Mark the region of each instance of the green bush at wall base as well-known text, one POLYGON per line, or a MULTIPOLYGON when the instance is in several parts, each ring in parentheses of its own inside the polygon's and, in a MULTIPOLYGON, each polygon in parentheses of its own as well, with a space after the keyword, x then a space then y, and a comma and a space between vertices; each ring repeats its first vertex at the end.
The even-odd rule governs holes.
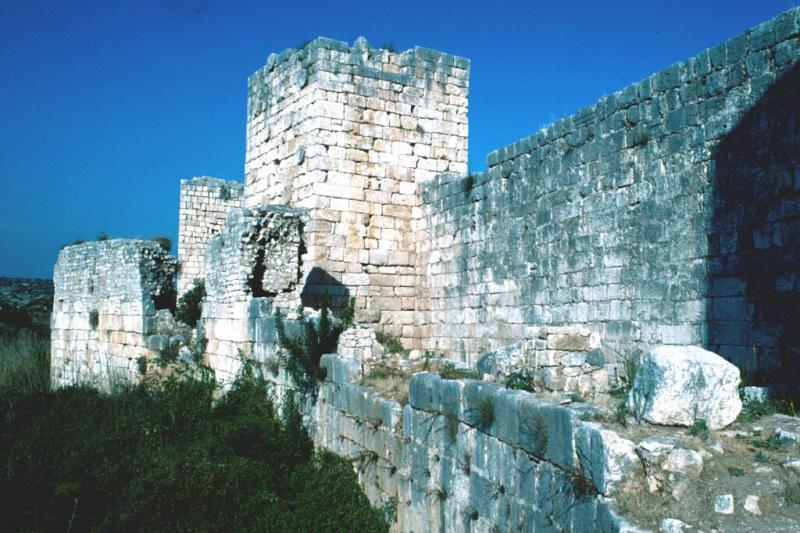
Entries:
POLYGON ((0 400, 0 462, 0 494, 4 509, 4 531, 387 531, 381 512, 370 507, 350 464, 328 453, 316 453, 296 413, 283 420, 266 392, 264 382, 251 375, 240 377, 229 394, 212 404, 213 382, 168 380, 162 388, 133 387, 114 395, 105 395, 88 388, 69 388, 47 393, 24 395, 5 393, 0 400))

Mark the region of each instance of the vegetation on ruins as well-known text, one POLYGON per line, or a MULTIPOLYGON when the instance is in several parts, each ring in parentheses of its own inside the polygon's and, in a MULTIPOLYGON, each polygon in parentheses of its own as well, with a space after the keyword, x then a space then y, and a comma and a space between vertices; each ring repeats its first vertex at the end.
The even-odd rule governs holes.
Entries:
POLYGON ((399 338, 387 332, 376 331, 375 333, 377 342, 389 353, 403 353, 405 351, 399 338))
POLYGON ((537 457, 543 457, 547 451, 548 439, 548 426, 543 416, 539 413, 523 413, 520 418, 520 432, 529 440, 532 450, 537 457))
POLYGON ((530 369, 524 368, 520 368, 510 373, 504 380, 504 384, 507 388, 531 392, 535 392, 535 385, 534 374, 530 369))
POLYGON ((370 506, 349 463, 327 452, 314 452, 293 398, 289 396, 281 415, 268 394, 268 384, 247 365, 229 393, 215 403, 211 400, 215 385, 211 379, 168 379, 159 385, 129 387, 116 394, 107 395, 86 387, 71 387, 52 392, 3 389, 0 458, 5 467, 0 474, 0 495, 4 502, 4 528, 12 531, 87 530, 124 531, 340 531, 387 531, 382 513, 370 506))
POLYGON ((177 302, 175 316, 177 320, 190 326, 195 327, 202 314, 202 301, 206 294, 204 282, 202 280, 196 279, 192 288, 179 298, 177 302))
POLYGON ((323 294, 320 304, 320 315, 316 322, 305 317, 302 307, 298 309, 297 324, 299 328, 298 335, 287 333, 285 321, 279 307, 274 313, 279 343, 284 352, 282 356, 282 363, 296 385, 306 392, 313 390, 321 380, 325 379, 325 369, 320 366, 320 361, 323 354, 335 352, 340 334, 353 323, 355 300, 351 298, 348 307, 342 313, 339 320, 334 320, 329 309, 330 297, 327 291, 323 294))
POLYGON ((694 423, 689 430, 690 435, 696 436, 703 441, 707 441, 709 437, 709 429, 707 424, 705 420, 699 419, 694 422, 694 423))
POLYGON ((476 370, 469 368, 456 367, 453 363, 445 363, 438 371, 439 375, 444 379, 458 380, 459 379, 473 379, 477 380, 481 378, 480 373, 476 370))
POLYGON ((471 421, 475 426, 485 430, 489 428, 495 419, 495 407, 490 393, 485 392, 480 394, 472 404, 467 414, 468 414, 471 421))
POLYGON ((162 235, 157 235, 159 236, 154 236, 149 239, 158 243, 164 251, 170 252, 172 248, 172 242, 170 238, 162 235))

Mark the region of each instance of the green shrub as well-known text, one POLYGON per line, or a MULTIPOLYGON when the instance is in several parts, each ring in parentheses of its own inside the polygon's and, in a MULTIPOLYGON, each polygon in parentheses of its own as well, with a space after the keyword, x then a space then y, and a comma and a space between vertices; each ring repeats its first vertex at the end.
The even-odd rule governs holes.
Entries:
POLYGON ((298 309, 298 321, 301 331, 300 335, 294 336, 287 334, 283 317, 279 308, 275 310, 276 329, 280 346, 285 352, 283 359, 284 366, 296 385, 305 392, 309 392, 315 388, 319 382, 325 378, 325 370, 319 365, 322 354, 335 352, 340 333, 349 326, 353 315, 354 299, 350 300, 348 310, 343 313, 344 319, 335 324, 330 315, 329 302, 329 295, 327 291, 322 297, 320 315, 317 325, 305 318, 302 307, 298 309))
POLYGON ((149 239, 156 242, 161 246, 161 248, 167 252, 170 252, 172 248, 172 242, 170 238, 166 236, 154 236, 149 239))
POLYGON ((745 473, 744 469, 734 466, 732 466, 727 469, 730 475, 736 477, 740 477, 744 475, 745 473))
POLYGON ((159 350, 155 360, 156 364, 162 368, 178 361, 181 344, 177 342, 174 343, 170 342, 168 347, 159 350))
POLYGON ((99 324, 99 312, 96 310, 92 310, 89 315, 89 323, 92 329, 96 330, 99 324))
POLYGON ((617 402, 613 414, 613 420, 627 429, 628 423, 628 412, 626 400, 623 398, 617 402))
POLYGON ((476 370, 468 368, 463 368, 457 367, 451 363, 446 363, 438 372, 440 376, 444 379, 456 380, 461 379, 480 379, 481 377, 480 373, 476 370))
POLYGON ((704 441, 707 441, 709 437, 709 429, 707 424, 705 420, 697 419, 690 428, 689 431, 690 434, 699 438, 704 441))
POLYGON ((578 392, 573 392, 569 394, 569 400, 574 403, 581 403, 585 402, 583 395, 578 392))
POLYGON ((504 383, 507 388, 531 392, 535 392, 535 381, 533 371, 523 368, 514 371, 505 378, 504 383))
POLYGON ((470 410, 470 416, 475 426, 482 429, 488 429, 492 424, 495 418, 495 406, 491 394, 487 392, 488 393, 482 393, 473 403, 470 410))
POLYGON ((110 239, 110 236, 104 232, 100 231, 102 232, 97 236, 95 240, 98 241, 106 241, 110 239))
POLYGON ((176 305, 176 311, 175 316, 177 320, 186 324, 194 328, 202 314, 202 301, 206 294, 204 282, 202 280, 196 279, 192 288, 179 298, 176 305))
POLYGON ((520 431, 532 444, 532 451, 536 456, 543 457, 547 450, 548 440, 548 428, 544 418, 540 413, 526 413, 520 417, 520 431))
POLYGON ((631 390, 636 375, 638 371, 640 360, 640 355, 637 351, 636 353, 629 353, 620 356, 621 364, 617 373, 617 389, 613 391, 615 395, 621 396, 626 395, 631 390))
POLYGON ((214 383, 210 380, 167 380, 161 387, 136 386, 110 396, 91 389, 76 387, 29 395, 5 394, 0 398, 0 493, 3 497, 5 531, 18 531, 163 531, 388 531, 380 511, 371 508, 349 463, 326 452, 315 453, 295 407, 281 418, 261 378, 243 370, 230 392, 213 404, 214 383))
POLYGON ((400 339, 395 336, 388 333, 377 331, 376 334, 376 341, 381 344, 385 348, 388 353, 403 353, 404 349, 400 341, 400 339))
POLYGON ((785 488, 783 492, 783 497, 787 504, 794 505, 800 505, 800 482, 790 482, 785 488))

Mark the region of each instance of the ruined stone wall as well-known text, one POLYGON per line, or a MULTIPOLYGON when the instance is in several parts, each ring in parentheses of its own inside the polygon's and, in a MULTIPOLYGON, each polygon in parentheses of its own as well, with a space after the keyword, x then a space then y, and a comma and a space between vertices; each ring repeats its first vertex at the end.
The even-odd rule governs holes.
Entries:
POLYGON ((400 53, 371 48, 362 37, 353 46, 320 37, 298 50, 291 49, 270 58, 266 66, 251 76, 249 84, 245 204, 276 203, 308 207, 310 220, 304 231, 306 252, 303 257, 304 304, 314 305, 325 288, 334 296, 334 306, 344 306, 349 297, 355 297, 358 319, 377 324, 411 344, 416 332, 413 326, 417 302, 413 211, 420 204, 415 183, 427 180, 442 171, 465 172, 467 159, 467 102, 469 61, 420 47, 400 53))
POLYGON ((54 273, 54 305, 51 317, 51 380, 54 387, 85 383, 107 388, 115 383, 135 382, 140 374, 137 359, 141 357, 150 358, 154 355, 147 348, 146 337, 155 331, 156 304, 167 300, 172 289, 176 264, 175 260, 154 241, 114 239, 64 247, 59 254, 54 273))
POLYGON ((631 531, 629 524, 613 512, 611 498, 626 490, 634 490, 642 469, 632 443, 592 422, 582 422, 579 411, 538 399, 531 394, 506 389, 485 382, 444 380, 435 374, 421 373, 411 377, 409 402, 405 405, 381 397, 350 381, 361 374, 361 361, 331 355, 322 357, 329 376, 320 389, 314 415, 315 444, 353 461, 360 483, 373 505, 386 511, 396 531, 631 531), (578 487, 578 477, 598 488, 599 497, 578 487), (481 413, 489 403, 494 417, 482 421, 481 413))
POLYGON ((272 324, 272 311, 277 307, 294 310, 300 303, 300 269, 301 229, 305 215, 305 210, 283 206, 264 206, 250 209, 246 208, 232 210, 222 231, 210 240, 205 253, 206 293, 200 326, 205 343, 206 362, 216 373, 220 384, 228 384, 238 372, 244 357, 262 356, 260 362, 266 362, 266 356, 273 353, 275 340, 272 331, 263 336, 264 329, 260 324, 264 319, 272 324), (262 345, 257 352, 254 348, 254 342, 262 345))
POLYGON ((798 350, 787 316, 798 316, 800 291, 796 272, 800 250, 800 195, 798 75, 800 10, 794 9, 718 46, 645 79, 488 156, 488 172, 469 176, 443 174, 422 186, 423 209, 416 241, 421 264, 420 295, 430 297, 430 311, 418 313, 423 347, 472 360, 482 352, 531 336, 530 326, 585 324, 612 353, 652 344, 706 344, 745 369, 776 367, 780 358, 798 350))
POLYGON ((205 279, 204 262, 205 248, 211 237, 219 233, 229 212, 242 205, 243 183, 236 181, 229 181, 207 177, 197 177, 189 180, 181 180, 180 189, 178 258, 180 266, 177 284, 178 297, 193 287, 195 279, 205 279))

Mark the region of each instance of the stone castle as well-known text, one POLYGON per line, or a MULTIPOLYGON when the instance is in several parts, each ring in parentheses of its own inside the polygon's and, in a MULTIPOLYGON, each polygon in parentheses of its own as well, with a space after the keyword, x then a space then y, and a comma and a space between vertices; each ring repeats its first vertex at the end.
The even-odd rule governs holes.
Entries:
MULTIPOLYGON (((207 293, 195 337, 203 339, 203 357, 223 385, 237 373, 244 355, 266 365, 278 356, 273 310, 318 307, 323 293, 330 294, 334 308, 344 308, 352 297, 360 330, 345 340, 368 348, 376 330, 399 338, 405 349, 427 351, 468 366, 492 358, 540 368, 543 390, 607 393, 621 354, 645 351, 657 345, 704 346, 746 371, 766 376, 798 372, 800 356, 800 9, 793 10, 630 86, 487 156, 487 172, 467 174, 469 60, 420 47, 402 52, 371 48, 362 37, 350 45, 323 37, 273 56, 249 80, 245 183, 204 177, 181 181, 178 261, 153 242, 117 239, 65 247, 56 263, 52 340, 53 384, 63 385, 87 379, 139 379, 142 360, 154 359, 166 341, 161 326, 176 271, 178 296, 203 279, 207 293)), ((405 482, 365 481, 373 502, 401 501, 399 527, 406 530, 457 519, 435 513, 415 483, 425 477, 401 450, 435 446, 419 425, 445 400, 437 386, 466 402, 471 387, 413 377, 410 407, 370 397, 347 380, 358 371, 340 349, 340 357, 325 357, 329 375, 316 408, 317 442, 346 455, 377 435, 388 440, 375 449, 377 460, 406 472, 405 482), (370 435, 348 426, 363 410, 381 421, 370 435)), ((537 451, 545 476, 568 479, 570 468, 599 469, 578 448, 600 446, 601 439, 586 428, 552 439, 550 451, 537 451)), ((473 438, 486 454, 484 469, 504 475, 521 461, 514 451, 531 446, 502 428, 473 438)), ((560 429, 578 422, 566 408, 531 406, 560 429)), ((606 520, 608 530, 623 528, 614 513, 595 501, 591 520, 606 520)), ((521 477, 501 482, 489 478, 475 491, 502 485, 512 500, 521 477)), ((574 527, 587 511, 581 503, 561 517, 574 527)), ((598 474, 597 487, 617 485, 598 474)), ((479 511, 498 520, 499 507, 479 511)))

